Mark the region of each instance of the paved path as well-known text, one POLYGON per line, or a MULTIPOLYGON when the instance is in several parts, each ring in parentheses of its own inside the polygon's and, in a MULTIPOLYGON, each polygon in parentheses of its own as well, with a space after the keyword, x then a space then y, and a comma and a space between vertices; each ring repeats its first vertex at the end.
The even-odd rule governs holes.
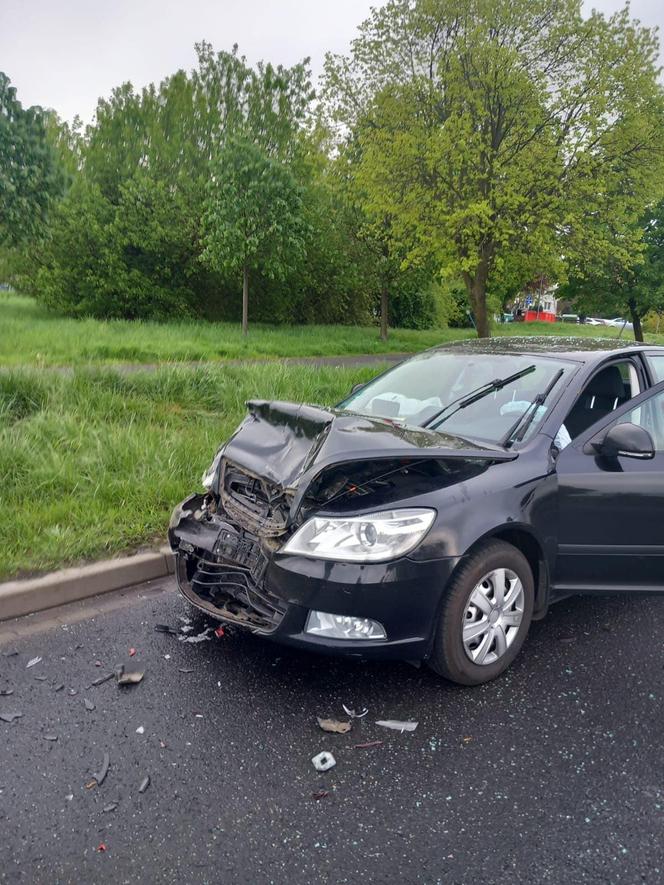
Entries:
POLYGON ((507 676, 480 689, 459 689, 439 680, 427 670, 399 664, 361 664, 297 653, 240 633, 191 645, 154 630, 156 623, 178 624, 186 609, 168 581, 155 587, 107 596, 0 625, 0 689, 14 692, 0 699, 0 714, 23 713, 12 725, 0 720, 0 881, 27 883, 446 883, 656 883, 664 879, 664 698, 663 673, 664 599, 568 599, 534 627, 526 649, 507 676), (326 735, 317 727, 315 716, 343 716, 342 704, 370 710, 349 735, 326 735), (91 682, 120 663, 146 671, 142 684, 122 689, 112 680, 91 688, 91 682), (420 721, 414 734, 387 732, 373 723, 382 717, 420 721), (329 774, 317 775, 309 759, 320 750, 333 750, 338 764, 329 774), (111 766, 102 785, 87 788, 107 751, 111 766), (355 744, 382 739, 382 746, 356 750, 355 744), (138 787, 149 774, 150 785, 142 795, 138 787))

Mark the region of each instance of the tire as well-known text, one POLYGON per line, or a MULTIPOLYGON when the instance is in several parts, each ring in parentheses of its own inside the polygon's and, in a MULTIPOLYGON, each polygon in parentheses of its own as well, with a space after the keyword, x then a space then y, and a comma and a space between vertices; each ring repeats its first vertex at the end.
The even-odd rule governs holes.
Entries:
POLYGON ((526 558, 517 548, 503 541, 491 540, 481 545, 462 562, 446 588, 434 639, 433 651, 428 663, 435 672, 453 682, 467 686, 478 685, 494 679, 506 670, 519 653, 529 629, 534 605, 534 581, 532 571, 526 558), (503 583, 502 604, 500 604, 500 587, 503 583))

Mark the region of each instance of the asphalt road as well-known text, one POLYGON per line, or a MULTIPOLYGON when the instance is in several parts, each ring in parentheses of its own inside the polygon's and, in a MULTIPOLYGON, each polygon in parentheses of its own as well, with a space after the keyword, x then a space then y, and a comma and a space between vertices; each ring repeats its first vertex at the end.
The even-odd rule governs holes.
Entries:
POLYGON ((10 724, 0 720, 0 881, 35 883, 155 882, 182 883, 497 883, 662 882, 664 864, 664 726, 663 685, 664 599, 577 598, 562 603, 534 628, 523 652, 507 676, 479 689, 457 689, 423 669, 397 664, 360 664, 296 653, 240 633, 194 644, 154 631, 157 623, 177 624, 187 611, 168 583, 139 593, 118 594, 0 625, 0 692, 0 715, 24 714, 10 724), (348 735, 326 735, 317 726, 316 716, 343 717, 342 704, 370 710, 348 735), (113 680, 89 687, 118 664, 146 672, 141 684, 122 688, 113 680), (314 771, 310 758, 323 749, 334 752, 337 766, 323 776, 314 771), (384 718, 417 720, 414 733, 392 733, 374 724, 384 718), (100 787, 93 782, 107 751, 111 765, 100 787), (354 745, 377 740, 383 744, 365 750, 354 745))

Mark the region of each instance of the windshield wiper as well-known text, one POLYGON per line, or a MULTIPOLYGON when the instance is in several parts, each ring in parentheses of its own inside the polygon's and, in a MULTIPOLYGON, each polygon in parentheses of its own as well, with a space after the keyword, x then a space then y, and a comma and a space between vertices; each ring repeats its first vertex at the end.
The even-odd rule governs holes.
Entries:
POLYGON ((427 426, 432 426, 434 422, 437 422, 436 427, 460 410, 465 408, 480 400, 492 392, 499 390, 511 383, 531 373, 536 370, 536 365, 531 365, 508 377, 491 381, 477 388, 469 393, 459 397, 453 400, 432 416, 427 422, 427 426), (453 406, 457 406, 454 410, 445 415, 453 406))
POLYGON ((542 405, 565 371, 561 368, 554 376, 544 391, 536 395, 535 397, 510 428, 503 438, 500 443, 504 447, 509 447, 515 442, 519 442, 523 440, 528 429, 536 416, 540 406, 542 405), (515 432, 519 429, 518 433, 515 432))

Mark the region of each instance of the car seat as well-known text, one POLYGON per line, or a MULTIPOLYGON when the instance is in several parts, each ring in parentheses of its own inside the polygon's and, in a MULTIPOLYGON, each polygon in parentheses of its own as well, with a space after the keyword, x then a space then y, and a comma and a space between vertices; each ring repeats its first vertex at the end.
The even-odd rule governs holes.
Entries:
POLYGON ((581 394, 568 415, 565 424, 570 435, 574 439, 601 418, 609 414, 628 399, 621 373, 617 365, 611 365, 600 371, 588 384, 581 394))

